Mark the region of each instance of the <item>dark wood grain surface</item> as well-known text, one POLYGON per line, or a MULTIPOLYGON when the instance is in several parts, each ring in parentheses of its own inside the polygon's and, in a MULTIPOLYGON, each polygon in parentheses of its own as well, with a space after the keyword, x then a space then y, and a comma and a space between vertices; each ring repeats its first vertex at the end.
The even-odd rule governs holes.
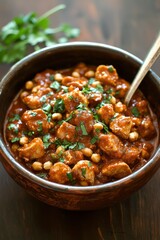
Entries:
MULTIPOLYGON (((46 205, 31 197, 8 176, 0 162, 0 240, 73 240, 136 240, 160 240, 160 171, 158 171, 150 181, 144 187, 134 194, 128 199, 110 208, 106 208, 101 210, 86 212, 74 212, 62 210, 46 205)), ((111 44, 129 51, 142 59, 144 59, 147 52, 160 30, 160 0, 105 0, 84 0, 79 1, 69 0, 44 0, 35 1, 29 0, 0 0, 0 28, 15 16, 24 13, 35 11, 40 14, 61 3, 66 3, 66 9, 51 17, 52 26, 54 27, 63 22, 67 22, 81 29, 81 34, 77 40, 93 41, 111 44)), ((0 79, 9 70, 10 66, 4 64, 0 66, 0 79)), ((153 65, 153 69, 160 77, 160 59, 153 65)))

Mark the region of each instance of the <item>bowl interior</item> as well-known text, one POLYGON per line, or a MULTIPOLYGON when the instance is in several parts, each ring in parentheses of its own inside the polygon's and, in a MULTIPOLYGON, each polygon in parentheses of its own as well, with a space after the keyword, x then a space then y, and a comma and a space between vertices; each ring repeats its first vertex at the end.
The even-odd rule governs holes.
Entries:
MULTIPOLYGON (((76 43, 64 44, 53 47, 44 49, 36 53, 30 55, 21 61, 14 65, 8 73, 2 80, 0 84, 0 102, 3 104, 0 104, 0 111, 1 115, 0 122, 0 137, 4 144, 5 141, 4 138, 3 129, 5 118, 6 112, 11 102, 15 96, 24 84, 24 82, 30 79, 37 73, 48 68, 57 69, 61 69, 70 67, 75 65, 80 62, 93 65, 105 64, 112 65, 117 69, 119 76, 125 79, 130 82, 132 81, 139 68, 142 63, 139 59, 125 51, 119 49, 114 47, 101 44, 93 43, 76 43)), ((140 88, 146 97, 149 101, 155 113, 159 116, 159 112, 160 108, 159 106, 160 100, 160 90, 159 77, 151 71, 145 76, 145 78, 140 86, 140 88)))

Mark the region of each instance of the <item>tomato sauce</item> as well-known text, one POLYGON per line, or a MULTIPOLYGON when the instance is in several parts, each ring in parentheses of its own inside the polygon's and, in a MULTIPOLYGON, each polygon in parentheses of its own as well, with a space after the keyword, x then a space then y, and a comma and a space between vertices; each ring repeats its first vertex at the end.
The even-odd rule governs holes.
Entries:
POLYGON ((27 81, 24 87, 12 102, 6 117, 5 134, 7 143, 12 154, 18 162, 38 176, 50 181, 62 184, 80 186, 85 186, 96 185, 118 180, 129 175, 147 163, 153 154, 156 141, 157 134, 155 125, 157 121, 149 106, 148 102, 139 90, 135 94, 132 99, 129 106, 124 105, 124 99, 130 85, 127 81, 119 76, 114 66, 110 65, 89 66, 83 63, 81 63, 69 69, 59 70, 46 69, 45 71, 36 74, 33 79, 27 81))

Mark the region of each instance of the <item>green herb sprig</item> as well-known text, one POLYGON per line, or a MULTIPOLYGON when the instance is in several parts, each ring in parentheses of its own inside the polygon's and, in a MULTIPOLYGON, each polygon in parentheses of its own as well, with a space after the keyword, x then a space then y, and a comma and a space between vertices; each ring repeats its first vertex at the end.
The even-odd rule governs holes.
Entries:
POLYGON ((65 8, 65 4, 60 4, 39 17, 37 15, 34 11, 26 15, 17 16, 0 30, 0 63, 9 63, 7 64, 14 63, 21 59, 25 56, 31 51, 35 51, 43 47, 63 42, 67 42, 69 39, 74 38, 78 36, 80 32, 78 28, 72 28, 69 24, 65 23, 66 24, 61 24, 55 28, 50 28, 49 16, 65 8), (62 33, 63 35, 58 38, 56 33, 62 33))

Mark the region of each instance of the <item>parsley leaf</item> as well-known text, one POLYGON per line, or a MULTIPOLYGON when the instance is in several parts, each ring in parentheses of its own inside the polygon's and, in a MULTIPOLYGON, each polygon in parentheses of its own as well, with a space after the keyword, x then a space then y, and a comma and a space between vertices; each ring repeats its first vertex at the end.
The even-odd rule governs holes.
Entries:
POLYGON ((86 168, 82 167, 81 170, 82 175, 85 179, 86 175, 86 168))
POLYGON ((73 143, 66 140, 57 139, 53 142, 58 146, 63 146, 64 149, 79 150, 85 148, 85 145, 83 143, 77 142, 73 143))
POLYGON ((20 115, 18 114, 14 114, 13 117, 9 118, 9 122, 19 121, 18 120, 20 119, 20 115))
POLYGON ((82 133, 82 135, 87 136, 88 134, 85 126, 83 122, 81 122, 80 126, 82 133))
POLYGON ((50 28, 49 16, 65 8, 65 4, 60 4, 39 17, 37 15, 34 11, 29 13, 30 14, 18 16, 14 18, 6 25, 0 30, 0 63, 13 63, 21 59, 26 55, 27 55, 32 46, 33 52, 41 48, 46 46, 50 46, 54 44, 62 42, 62 38, 66 41, 70 39, 78 36, 80 32, 78 28, 73 28, 68 24, 62 24, 55 28, 50 28), (56 35, 58 33, 63 33, 64 37, 60 38, 58 39, 56 35))
POLYGON ((133 107, 131 110, 132 114, 136 117, 139 117, 140 115, 140 113, 138 109, 136 108, 138 107, 133 107))
POLYGON ((56 101, 53 108, 53 112, 63 113, 65 109, 64 100, 62 99, 56 99, 56 101))
POLYGON ((60 89, 60 83, 57 81, 55 81, 50 84, 50 88, 51 88, 57 91, 57 93, 60 89))

